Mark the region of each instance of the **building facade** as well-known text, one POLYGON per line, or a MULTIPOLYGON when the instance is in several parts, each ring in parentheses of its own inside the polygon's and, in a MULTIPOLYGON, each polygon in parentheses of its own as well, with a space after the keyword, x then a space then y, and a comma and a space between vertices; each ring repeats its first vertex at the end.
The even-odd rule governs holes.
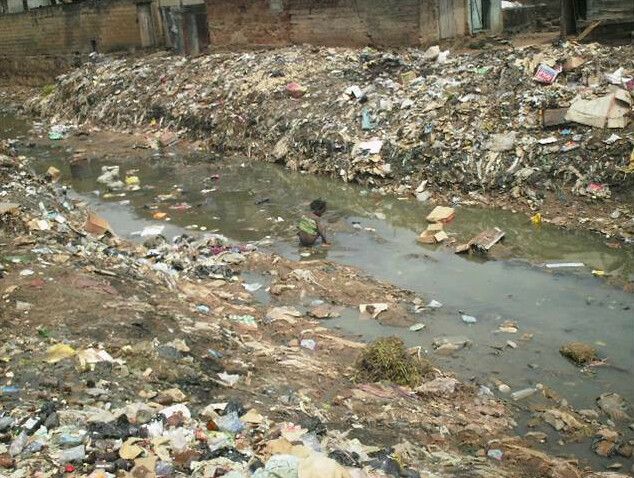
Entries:
POLYGON ((502 30, 500 0, 80 0, 72 2, 57 0, 0 0, 0 56, 84 54, 92 52, 112 52, 157 47, 169 47, 180 53, 197 54, 211 46, 215 48, 288 45, 305 43, 333 46, 413 46, 426 45, 444 39, 485 31, 498 32, 502 30))

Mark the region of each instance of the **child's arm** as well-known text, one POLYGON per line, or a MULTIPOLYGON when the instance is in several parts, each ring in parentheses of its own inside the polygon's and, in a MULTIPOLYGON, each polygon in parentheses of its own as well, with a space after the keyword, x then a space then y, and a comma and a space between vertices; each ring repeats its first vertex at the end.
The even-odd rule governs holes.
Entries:
POLYGON ((329 244, 328 240, 327 240, 324 228, 320 221, 317 221, 317 224, 318 234, 321 238, 323 244, 329 244))

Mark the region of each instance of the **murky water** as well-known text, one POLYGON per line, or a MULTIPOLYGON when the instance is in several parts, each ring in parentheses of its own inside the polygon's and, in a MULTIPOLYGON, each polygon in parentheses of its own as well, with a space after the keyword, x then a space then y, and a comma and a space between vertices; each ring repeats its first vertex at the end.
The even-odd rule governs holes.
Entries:
MULTIPOLYGON (((524 215, 458 206, 456 218, 446 229, 462 241, 489 227, 498 226, 507 232, 504 244, 496 247, 507 259, 489 260, 455 255, 443 246, 422 246, 415 241, 418 233, 426 227, 425 217, 431 208, 415 201, 379 196, 359 188, 322 178, 287 172, 273 165, 209 161, 174 157, 121 163, 121 171, 132 170, 141 179, 140 191, 104 197, 105 189, 95 181, 104 162, 93 160, 69 165, 70 153, 62 147, 33 149, 42 171, 52 164, 62 170, 63 179, 123 236, 133 237, 133 233, 148 225, 164 224, 167 236, 176 234, 193 225, 222 233, 238 241, 255 241, 271 236, 276 251, 298 260, 304 250, 297 247, 294 224, 312 199, 320 196, 328 201, 329 211, 325 218, 334 241, 330 249, 315 249, 313 257, 324 257, 355 266, 377 278, 414 291, 426 300, 435 299, 445 304, 441 309, 419 314, 426 328, 418 332, 359 319, 356 313, 349 312, 327 323, 368 340, 383 335, 399 335, 410 345, 421 345, 438 363, 456 370, 462 377, 487 384, 495 377, 516 390, 542 383, 550 386, 577 408, 593 408, 596 397, 605 392, 616 392, 634 402, 634 384, 632 369, 634 362, 634 297, 592 276, 591 269, 600 269, 629 281, 634 271, 634 253, 631 248, 611 249, 600 237, 580 232, 568 232, 549 226, 534 228, 524 215), (574 340, 595 344, 610 365, 584 374, 557 353, 562 343, 574 340), (450 357, 436 357, 432 352, 432 339, 445 336, 464 336, 474 344, 450 357), (549 271, 539 265, 545 262, 584 262, 585 268, 549 271), (517 322, 518 334, 499 333, 498 326, 506 320, 517 322), (477 318, 477 323, 468 326, 461 319, 459 309, 477 318), (153 220, 157 211, 168 214, 170 222, 153 220), (506 346, 508 339, 517 343, 517 349, 506 346), (522 340, 523 334, 532 334, 532 339, 522 340)), ((599 459, 588 453, 588 459, 599 459)))

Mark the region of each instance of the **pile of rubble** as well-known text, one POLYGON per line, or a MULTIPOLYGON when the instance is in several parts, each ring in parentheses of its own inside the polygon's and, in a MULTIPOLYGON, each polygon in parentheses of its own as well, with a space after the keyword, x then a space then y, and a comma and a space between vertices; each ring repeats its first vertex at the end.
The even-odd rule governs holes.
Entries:
POLYGON ((634 86, 634 54, 631 46, 617 47, 569 44, 552 46, 494 49, 459 55, 436 48, 396 52, 298 47, 251 53, 219 53, 192 59, 171 57, 161 53, 142 58, 109 60, 87 65, 60 78, 53 93, 32 99, 28 107, 56 121, 68 121, 155 132, 158 143, 168 144, 183 136, 206 139, 211 147, 222 154, 234 152, 254 158, 285 163, 290 168, 310 171, 426 197, 425 190, 506 191, 538 203, 546 190, 557 193, 563 188, 584 196, 609 197, 613 188, 625 190, 631 183, 633 137, 629 124, 634 86))

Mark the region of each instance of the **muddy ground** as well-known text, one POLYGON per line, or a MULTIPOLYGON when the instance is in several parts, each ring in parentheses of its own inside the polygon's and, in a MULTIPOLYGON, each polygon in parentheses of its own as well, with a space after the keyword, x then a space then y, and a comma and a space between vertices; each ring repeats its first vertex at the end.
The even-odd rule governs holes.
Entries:
MULTIPOLYGON (((0 462, 6 476, 103 476, 112 450, 122 446, 100 438, 93 419, 92 434, 85 442, 86 458, 63 464, 55 424, 48 431, 32 430, 31 419, 52 403, 64 426, 75 430, 89 416, 138 403, 155 412, 175 402, 186 404, 194 418, 167 421, 171 430, 201 425, 203 409, 211 403, 230 402, 268 417, 269 421, 257 421, 237 436, 235 444, 212 453, 204 446, 212 437, 200 436, 183 450, 174 445, 162 459, 171 463, 175 473, 191 474, 195 461, 210 463, 224 456, 233 464, 238 451, 252 464, 269 456, 267 448, 289 421, 317 435, 328 453, 345 450, 354 438, 386 452, 370 464, 339 458, 350 469, 364 465, 367 476, 544 476, 599 476, 574 460, 547 456, 534 445, 545 438, 538 434, 515 435, 513 410, 478 385, 456 382, 448 372, 434 369, 417 392, 387 383, 370 384, 356 381, 355 362, 364 345, 337 335, 303 312, 279 315, 279 307, 296 307, 308 297, 334 307, 355 307, 360 303, 391 303, 391 312, 381 319, 404 326, 415 322, 410 310, 426 300, 364 276, 354 269, 327 261, 295 261, 246 249, 243 261, 233 266, 236 274, 231 280, 166 275, 152 266, 147 247, 130 244, 108 235, 94 237, 85 232, 86 209, 69 201, 55 182, 32 173, 28 158, 1 157, 3 203, 19 204, 1 217, 0 235, 2 247, 2 361, 3 389, 0 399, 3 416, 12 418, 12 425, 0 431, 0 462), (240 271, 259 272, 270 277, 271 302, 265 306, 243 288, 240 271), (78 358, 88 347, 106 351, 113 360, 98 361, 87 367, 78 358), (62 343, 74 351, 59 359, 51 359, 52 351, 62 343), (13 446, 23 430, 30 430, 24 451, 13 446), (230 384, 218 374, 238 376, 236 384, 230 384), (306 338, 316 342, 314 351, 301 344, 306 338), (253 320, 242 323, 231 317, 252 316, 253 320)), ((597 433, 601 422, 570 409, 564 400, 544 388, 545 411, 554 416, 565 439, 584 440, 597 433)), ((129 458, 106 469, 120 472, 137 470, 142 468, 141 458, 129 458)), ((129 142, 118 139, 108 154, 122 154, 139 139, 131 136, 129 142)), ((129 411, 130 423, 140 425, 148 419, 129 411)), ((148 443, 142 442, 146 458, 160 452, 148 443)))

